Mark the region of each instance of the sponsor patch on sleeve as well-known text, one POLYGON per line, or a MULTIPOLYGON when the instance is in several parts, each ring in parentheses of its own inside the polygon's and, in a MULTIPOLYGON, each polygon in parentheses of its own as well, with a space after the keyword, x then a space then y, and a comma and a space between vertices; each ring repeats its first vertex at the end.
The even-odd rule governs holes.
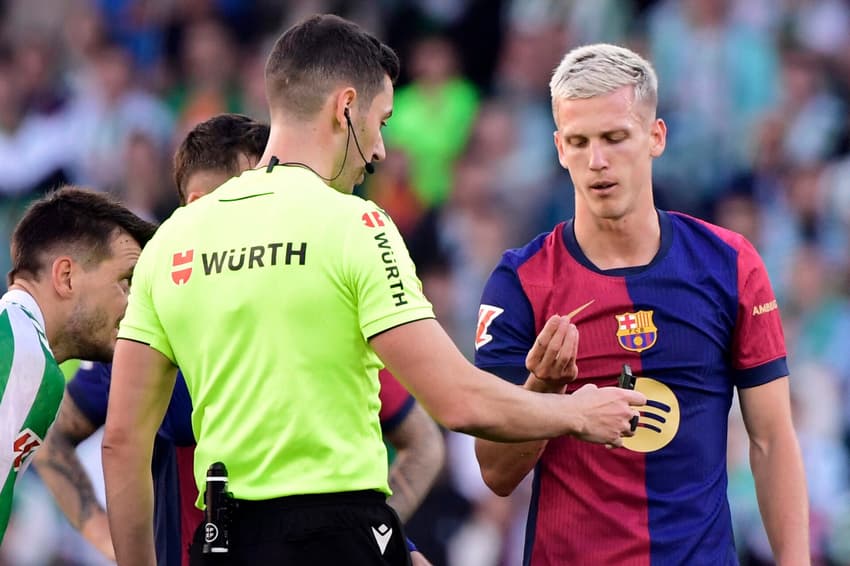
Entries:
POLYGON ((479 312, 477 328, 476 332, 475 345, 476 350, 487 344, 493 340, 493 336, 488 333, 488 329, 493 321, 504 312, 504 309, 492 305, 482 304, 479 308, 479 312))

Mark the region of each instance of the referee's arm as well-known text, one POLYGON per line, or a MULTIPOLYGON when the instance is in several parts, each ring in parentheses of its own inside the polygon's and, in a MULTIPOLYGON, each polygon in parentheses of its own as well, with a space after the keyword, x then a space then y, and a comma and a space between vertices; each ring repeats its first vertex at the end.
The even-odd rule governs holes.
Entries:
POLYGON ((103 441, 103 463, 109 521, 117 562, 122 565, 156 566, 153 532, 153 492, 151 470, 152 453, 155 436, 167 409, 176 378, 177 368, 162 354, 146 344, 119 338, 114 355, 112 381, 103 441))
MULTIPOLYGON (((436 320, 428 318, 396 326, 370 338, 370 344, 386 366, 422 404, 434 419, 449 429, 500 442, 513 442, 546 439, 571 434, 585 440, 620 446, 623 436, 632 436, 629 421, 637 412, 632 406, 645 405, 646 396, 634 391, 612 387, 600 388, 588 384, 572 395, 555 395, 528 391, 476 368, 466 360, 436 320)), ((531 351, 543 355, 544 365, 538 375, 548 375, 564 365, 555 354, 559 350, 562 339, 550 347, 554 335, 566 328, 561 317, 552 317, 545 327, 531 351)), ((570 349, 573 344, 568 340, 563 347, 570 349)))

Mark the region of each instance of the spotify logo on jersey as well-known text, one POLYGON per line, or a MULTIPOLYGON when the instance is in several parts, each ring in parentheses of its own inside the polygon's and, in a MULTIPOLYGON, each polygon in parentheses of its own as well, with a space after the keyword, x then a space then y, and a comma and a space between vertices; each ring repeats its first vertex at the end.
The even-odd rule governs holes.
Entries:
POLYGON ((633 437, 623 438, 623 445, 628 449, 638 452, 654 452, 666 446, 675 436, 678 430, 680 421, 680 410, 678 401, 670 388, 660 382, 648 377, 637 377, 635 388, 647 397, 647 404, 640 408, 640 415, 637 428, 633 437))

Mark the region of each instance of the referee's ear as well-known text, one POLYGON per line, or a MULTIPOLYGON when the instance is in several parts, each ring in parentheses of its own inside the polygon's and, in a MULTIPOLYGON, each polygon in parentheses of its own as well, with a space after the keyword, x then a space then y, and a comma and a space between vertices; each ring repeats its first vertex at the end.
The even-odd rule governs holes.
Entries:
POLYGON ((189 193, 188 193, 186 197, 186 204, 188 205, 206 195, 208 193, 206 193, 194 191, 189 193))
POLYGON ((354 105, 357 100, 357 91, 352 85, 341 89, 333 95, 334 99, 334 116, 339 125, 342 130, 347 130, 349 120, 351 119, 350 108, 354 105))

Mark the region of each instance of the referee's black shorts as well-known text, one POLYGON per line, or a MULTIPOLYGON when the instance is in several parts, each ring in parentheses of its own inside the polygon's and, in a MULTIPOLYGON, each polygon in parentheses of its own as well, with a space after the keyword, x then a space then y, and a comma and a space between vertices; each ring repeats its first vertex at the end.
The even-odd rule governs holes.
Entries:
POLYGON ((410 566, 410 558, 400 520, 392 508, 387 505, 383 494, 373 491, 360 491, 330 494, 293 496, 261 501, 236 500, 229 529, 229 552, 225 554, 203 554, 204 522, 196 530, 190 549, 190 566, 237 565, 296 566, 410 566))

